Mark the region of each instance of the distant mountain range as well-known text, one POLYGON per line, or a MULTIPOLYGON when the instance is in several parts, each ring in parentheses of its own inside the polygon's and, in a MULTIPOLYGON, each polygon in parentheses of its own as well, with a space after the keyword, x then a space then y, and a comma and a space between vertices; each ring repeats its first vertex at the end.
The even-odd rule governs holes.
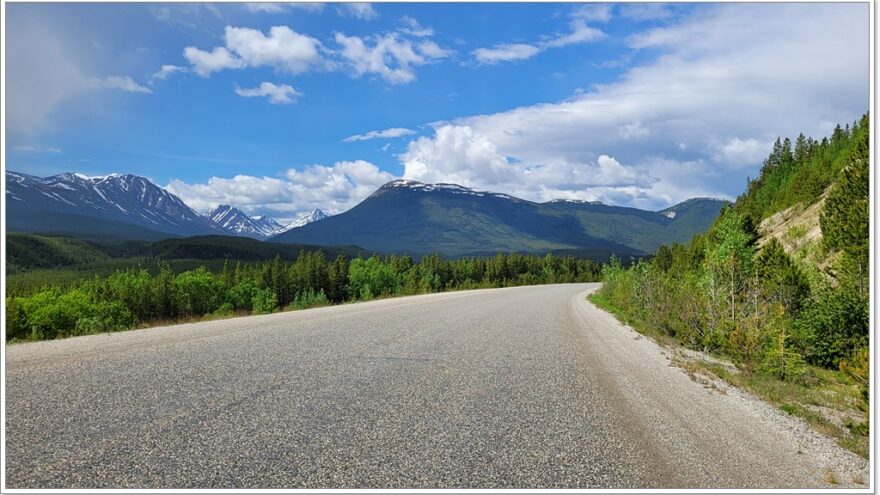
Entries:
POLYGON ((225 231, 234 235, 248 237, 261 240, 265 240, 294 228, 300 227, 328 217, 319 209, 315 209, 297 218, 292 222, 286 225, 282 225, 269 216, 259 216, 251 217, 238 208, 232 205, 221 205, 204 216, 221 227, 225 231))
POLYGON ((380 252, 408 252, 414 254, 437 252, 449 256, 493 254, 500 251, 543 252, 569 252, 597 258, 612 252, 621 255, 644 255, 652 252, 661 244, 687 241, 695 234, 708 228, 727 201, 712 199, 689 200, 659 212, 612 206, 594 202, 561 200, 537 203, 506 195, 450 184, 429 184, 406 180, 396 180, 384 185, 361 203, 344 213, 275 236, 270 241, 328 245, 354 245, 380 252))
POLYGON ((570 253, 597 259, 616 253, 622 256, 651 254, 661 243, 684 242, 709 227, 727 201, 712 199, 692 199, 658 212, 581 201, 561 200, 538 203, 506 195, 450 184, 430 184, 398 179, 382 186, 369 197, 345 213, 330 217, 315 209, 284 226, 268 216, 251 217, 233 205, 222 205, 201 216, 176 196, 144 178, 128 174, 93 177, 69 173, 43 178, 8 171, 6 175, 7 229, 13 231, 55 233, 79 237, 153 240, 201 235, 231 235, 283 243, 334 246, 356 246, 372 252, 404 252, 416 255, 438 252, 445 256, 488 255, 501 251, 570 253))
POLYGON ((129 174, 116 174, 94 177, 73 173, 66 173, 44 178, 6 171, 7 219, 8 229, 17 231, 48 232, 74 235, 153 240, 170 237, 186 237, 198 235, 233 235, 265 240, 284 231, 327 217, 321 210, 314 210, 298 218, 291 224, 283 226, 269 216, 251 217, 235 206, 222 205, 205 215, 200 215, 176 196, 144 178, 129 174))

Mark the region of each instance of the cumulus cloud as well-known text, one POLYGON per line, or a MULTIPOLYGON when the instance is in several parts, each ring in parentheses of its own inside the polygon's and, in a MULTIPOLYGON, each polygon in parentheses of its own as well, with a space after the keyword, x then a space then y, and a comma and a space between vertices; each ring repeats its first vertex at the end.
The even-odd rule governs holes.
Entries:
POLYGON ((235 204, 249 214, 268 214, 282 221, 291 220, 301 213, 318 207, 328 213, 340 213, 359 203, 383 184, 394 179, 392 175, 379 169, 375 164, 361 160, 351 161, 341 161, 329 166, 316 164, 299 169, 289 169, 282 178, 239 175, 229 178, 212 177, 205 183, 190 184, 176 179, 169 182, 166 188, 197 210, 205 212, 221 204, 235 204))
POLYGON ((651 185, 656 179, 631 167, 625 166, 612 157, 604 154, 591 161, 571 161, 563 157, 548 157, 540 163, 525 162, 504 154, 489 138, 470 127, 446 124, 437 127, 434 137, 422 137, 411 142, 400 158, 404 166, 404 178, 427 182, 448 182, 486 189, 506 192, 528 200, 545 201, 556 199, 582 199, 611 201, 613 193, 632 193, 651 185))
POLYGON ((186 47, 184 51, 184 56, 193 66, 193 70, 199 75, 203 77, 208 77, 211 73, 226 69, 237 69, 246 66, 242 61, 234 56, 225 47, 216 47, 210 52, 201 50, 194 47, 186 47))
POLYGON ((111 76, 103 78, 90 78, 90 86, 97 89, 112 89, 121 90, 126 92, 143 93, 152 93, 152 90, 137 83, 130 76, 111 76))
POLYGON ((342 47, 340 54, 357 77, 367 74, 373 74, 377 75, 390 84, 402 84, 413 82, 416 78, 414 67, 427 64, 447 57, 451 52, 440 48, 435 42, 421 42, 417 44, 395 33, 389 33, 362 38, 357 36, 347 36, 343 33, 336 33, 335 38, 336 43, 342 47))
POLYGON ((356 77, 367 75, 377 75, 390 84, 405 84, 416 80, 415 67, 439 61, 452 55, 453 51, 442 47, 426 37, 430 32, 412 19, 403 30, 363 37, 346 35, 340 32, 335 33, 334 40, 338 46, 334 49, 326 48, 316 38, 296 32, 287 26, 272 26, 267 34, 255 29, 229 26, 225 28, 225 45, 206 51, 193 46, 184 48, 184 56, 192 65, 192 70, 202 77, 209 77, 212 73, 226 69, 269 66, 277 71, 296 75, 317 69, 335 70, 346 68, 356 77))
POLYGON ((518 171, 508 163, 507 157, 498 152, 497 147, 486 137, 475 132, 470 127, 462 126, 445 125, 436 129, 434 138, 422 137, 410 142, 406 152, 400 156, 405 168, 404 176, 409 179, 419 180, 425 182, 448 182, 471 186, 495 185, 511 183, 518 171))
POLYGON ((270 82, 262 82, 258 87, 247 89, 236 87, 235 92, 240 96, 249 98, 254 97, 265 97, 271 104, 288 104, 295 103, 298 97, 303 95, 291 86, 286 84, 277 85, 270 82))
POLYGON ((655 60, 627 70, 618 81, 600 85, 560 102, 520 107, 500 113, 463 117, 437 126, 436 136, 416 139, 401 157, 408 177, 439 181, 460 181, 476 186, 518 194, 531 199, 551 199, 555 196, 616 201, 625 204, 658 209, 695 195, 733 198, 744 188, 746 177, 756 175, 776 136, 796 136, 800 131, 818 138, 830 132, 835 123, 852 122, 868 109, 868 7, 854 4, 728 4, 702 7, 674 24, 643 32, 627 40, 633 49, 654 51, 655 60), (470 155, 460 139, 475 143, 470 155), (492 175, 512 168, 516 173, 500 175, 492 175))
POLYGON ((321 43, 314 38, 296 32, 286 26, 272 26, 267 35, 256 29, 225 26, 225 47, 216 47, 210 52, 193 47, 185 47, 184 56, 192 65, 195 72, 204 77, 221 70, 268 66, 278 71, 293 74, 299 74, 324 65, 324 61, 320 51, 321 43))
POLYGON ((377 18, 378 14, 370 3, 361 2, 357 3, 345 3, 341 4, 337 7, 337 11, 341 16, 351 17, 363 20, 371 20, 377 18))
POLYGON ((362 141, 380 138, 396 138, 404 136, 416 134, 416 131, 406 128, 390 128, 383 130, 378 130, 370 131, 364 134, 354 135, 343 139, 343 142, 349 142, 362 141))
POLYGON ((551 36, 546 36, 540 41, 533 43, 505 43, 497 44, 490 48, 478 48, 471 52, 478 63, 487 65, 528 59, 550 48, 558 48, 574 44, 596 41, 606 37, 604 32, 596 28, 587 25, 587 21, 607 22, 610 18, 611 7, 606 5, 586 5, 575 8, 570 14, 569 31, 551 36))

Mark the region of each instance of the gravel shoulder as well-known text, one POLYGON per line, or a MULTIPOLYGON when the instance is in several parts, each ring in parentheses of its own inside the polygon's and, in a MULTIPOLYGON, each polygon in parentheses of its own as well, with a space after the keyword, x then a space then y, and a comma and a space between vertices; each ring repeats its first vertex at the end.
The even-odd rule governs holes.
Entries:
POLYGON ((704 387, 670 362, 668 352, 585 300, 597 284, 571 284, 445 293, 6 347, 6 481, 9 488, 653 488, 661 487, 734 488, 826 488, 832 471, 841 488, 869 478, 867 462, 758 400, 730 389, 724 394, 704 387))
MULTIPOLYGON (((603 362, 603 368, 622 370, 609 378, 620 393, 622 402, 631 409, 652 442, 663 446, 675 469, 691 476, 707 476, 716 481, 713 486, 772 488, 866 488, 869 481, 869 462, 839 446, 834 440, 815 431, 803 421, 784 413, 749 393, 718 380, 695 381, 673 362, 681 350, 662 346, 620 322, 613 316, 589 302, 578 300, 572 302, 572 312, 583 322, 585 340, 603 362), (739 482, 735 481, 736 476, 750 478, 739 482)), ((596 288, 592 288, 581 295, 583 299, 596 288)), ((687 351, 690 359, 697 352, 687 351)), ((701 356, 706 360, 713 360, 711 356, 701 356)))

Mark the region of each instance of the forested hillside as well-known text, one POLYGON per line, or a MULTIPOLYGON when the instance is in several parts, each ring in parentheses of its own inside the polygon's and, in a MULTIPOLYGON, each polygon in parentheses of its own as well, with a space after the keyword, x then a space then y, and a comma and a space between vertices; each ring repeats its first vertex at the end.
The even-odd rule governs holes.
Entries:
MULTIPOLYGON (((786 385, 774 385, 775 390, 804 390, 837 380, 821 370, 841 370, 841 383, 858 389, 854 406, 867 411, 869 368, 869 127, 867 114, 851 126, 837 127, 831 137, 818 141, 800 135, 794 140, 777 140, 757 179, 748 181, 746 192, 725 210, 707 233, 695 236, 690 243, 661 246, 650 261, 640 261, 625 269, 617 260, 603 270, 604 286, 594 300, 631 321, 637 327, 673 339, 691 348, 723 355, 732 359, 752 382, 773 378, 786 385), (763 219, 787 208, 815 203, 824 200, 820 215, 821 236, 786 250, 776 238, 763 238, 758 227, 763 219)), ((867 445, 867 415, 863 421, 848 421, 851 436, 844 440, 867 445)), ((805 404, 800 411, 790 404, 790 410, 808 419, 813 409, 828 404, 805 404)))

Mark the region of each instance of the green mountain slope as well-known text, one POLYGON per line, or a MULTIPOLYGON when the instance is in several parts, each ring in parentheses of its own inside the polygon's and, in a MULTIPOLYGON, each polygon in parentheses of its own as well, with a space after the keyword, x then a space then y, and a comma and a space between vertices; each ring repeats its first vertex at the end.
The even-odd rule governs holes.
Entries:
MULTIPOLYGON (((583 202, 557 201, 540 204, 505 195, 480 191, 449 184, 423 184, 418 182, 398 180, 385 185, 368 198, 347 212, 280 234, 272 242, 292 242, 328 245, 353 244, 381 252, 407 252, 415 255, 436 252, 452 257, 500 252, 556 252, 589 251, 603 258, 614 252, 620 256, 638 256, 649 252, 664 242, 683 240, 683 233, 695 224, 682 224, 681 229, 669 228, 675 221, 655 212, 583 202)), ((706 225, 717 215, 717 210, 706 219, 706 225)), ((688 237, 697 231, 687 231, 688 237)))
POLYGON ((53 268, 65 266, 79 265, 103 261, 108 259, 108 255, 85 241, 63 237, 55 237, 31 235, 15 233, 8 233, 6 246, 7 252, 6 260, 7 266, 7 273, 11 273, 40 268, 53 268))
POLYGON ((137 240, 155 240, 178 237, 174 234, 149 229, 131 223, 90 216, 66 213, 32 210, 24 208, 20 208, 6 212, 6 232, 23 232, 47 234, 76 237, 86 239, 122 240, 126 239, 137 240))

